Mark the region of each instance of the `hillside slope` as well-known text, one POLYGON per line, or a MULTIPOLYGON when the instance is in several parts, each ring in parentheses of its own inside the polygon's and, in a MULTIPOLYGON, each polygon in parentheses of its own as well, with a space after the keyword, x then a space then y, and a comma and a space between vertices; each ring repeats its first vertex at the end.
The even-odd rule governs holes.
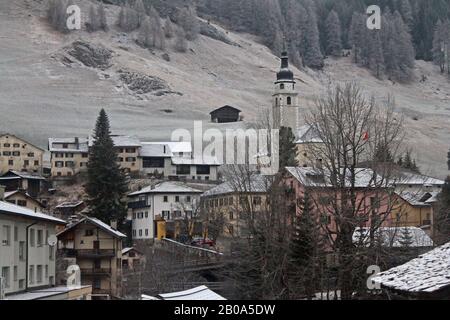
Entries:
MULTIPOLYGON (((223 30, 234 44, 228 44, 203 36, 191 43, 189 53, 182 54, 167 50, 171 61, 163 58, 163 51, 151 52, 136 45, 132 38, 113 28, 108 33, 100 32, 93 34, 79 31, 66 35, 53 31, 46 23, 42 0, 0 1, 0 131, 14 133, 46 148, 47 138, 53 136, 88 135, 92 130, 99 108, 105 107, 110 116, 114 133, 121 134, 134 134, 144 139, 155 140, 170 138, 172 130, 179 128, 191 129, 194 120, 202 120, 205 128, 214 127, 223 129, 231 126, 209 123, 209 112, 217 107, 228 104, 242 109, 245 121, 231 125, 238 128, 256 120, 263 111, 269 107, 275 74, 279 66, 279 59, 248 35, 231 33, 223 30), (84 66, 78 62, 66 63, 67 51, 73 42, 78 40, 112 50, 111 66, 104 70, 84 66), (120 71, 135 72, 162 80, 169 89, 159 95, 154 93, 138 94, 130 91, 120 78, 120 71)), ((443 77, 437 74, 434 65, 418 61, 416 73, 418 78, 423 74, 427 76, 427 82, 416 81, 408 86, 375 79, 368 71, 355 66, 346 58, 335 60, 327 60, 325 70, 321 72, 294 69, 299 85, 302 106, 309 109, 315 96, 322 94, 330 84, 336 81, 356 81, 379 99, 384 99, 390 93, 395 95, 397 106, 406 115, 408 130, 408 142, 414 148, 419 163, 427 173, 443 176, 447 173, 445 162, 450 140, 450 83, 443 77)), ((111 26, 117 13, 117 7, 107 6, 107 13, 111 26)), ((84 10, 89 1, 78 1, 84 10)))

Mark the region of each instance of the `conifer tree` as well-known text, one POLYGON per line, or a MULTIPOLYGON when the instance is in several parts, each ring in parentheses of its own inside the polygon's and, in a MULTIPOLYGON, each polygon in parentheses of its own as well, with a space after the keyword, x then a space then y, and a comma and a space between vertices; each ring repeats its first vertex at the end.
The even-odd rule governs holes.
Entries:
POLYGON ((89 198, 88 202, 90 215, 99 219, 108 224, 113 220, 117 222, 119 229, 126 217, 126 206, 123 199, 127 191, 127 186, 124 174, 120 169, 118 162, 117 153, 111 136, 109 120, 105 110, 102 108, 97 119, 93 137, 93 144, 90 148, 89 152, 88 173, 88 180, 85 189, 89 198))
POLYGON ((291 127, 281 127, 279 134, 280 139, 279 146, 279 162, 280 170, 288 166, 293 167, 298 166, 297 155, 297 150, 295 142, 295 136, 292 131, 291 127))
POLYGON ((327 45, 327 54, 337 57, 341 56, 342 47, 341 30, 341 24, 338 15, 333 9, 328 16, 326 23, 327 45))

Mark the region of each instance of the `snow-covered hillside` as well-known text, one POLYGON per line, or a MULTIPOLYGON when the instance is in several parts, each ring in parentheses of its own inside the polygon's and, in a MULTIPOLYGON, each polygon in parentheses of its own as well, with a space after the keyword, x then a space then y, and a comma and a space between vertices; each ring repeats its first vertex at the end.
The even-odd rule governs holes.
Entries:
MULTIPOLYGON (((170 138, 172 130, 178 128, 192 128, 194 120, 202 120, 205 127, 227 128, 227 125, 209 123, 209 112, 218 107, 228 104, 243 110, 244 121, 233 126, 243 126, 257 119, 270 105, 275 73, 279 67, 279 59, 271 53, 269 49, 257 43, 252 36, 224 31, 233 44, 228 44, 203 36, 189 44, 191 49, 184 54, 168 49, 169 60, 162 51, 151 52, 136 45, 132 36, 125 35, 113 27, 108 33, 100 32, 92 34, 82 31, 63 35, 51 29, 44 18, 44 1, 16 0, 0 2, 0 131, 14 133, 46 148, 47 138, 53 136, 85 136, 91 132, 99 109, 104 106, 110 116, 114 133, 121 134, 134 134, 144 139, 155 140, 170 138), (77 63, 68 63, 63 58, 73 42, 78 40, 112 50, 111 67, 103 70, 87 67, 77 63), (120 71, 135 72, 160 79, 171 89, 161 95, 149 94, 141 95, 130 92, 120 80, 120 71)), ((399 108, 405 114, 408 131, 408 142, 414 149, 419 163, 426 173, 442 176, 446 174, 446 154, 450 144, 450 82, 438 74, 431 63, 417 62, 417 81, 408 85, 395 84, 388 80, 380 81, 371 76, 368 71, 354 66, 348 58, 327 61, 325 71, 295 70, 302 104, 306 109, 311 107, 314 97, 324 93, 329 84, 338 81, 356 81, 382 101, 389 94, 394 94, 399 108), (423 74, 428 78, 424 83, 419 81, 423 74)), ((107 6, 107 12, 111 25, 117 12, 117 7, 107 6)), ((90 1, 82 0, 85 7, 90 1)))

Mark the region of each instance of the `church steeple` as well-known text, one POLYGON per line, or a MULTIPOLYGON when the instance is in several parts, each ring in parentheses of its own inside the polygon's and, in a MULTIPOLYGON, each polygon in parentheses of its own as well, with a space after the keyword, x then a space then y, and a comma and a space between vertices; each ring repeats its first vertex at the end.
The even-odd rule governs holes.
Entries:
POLYGON ((275 83, 284 82, 294 82, 294 77, 293 73, 289 68, 289 60, 285 41, 283 45, 283 50, 281 54, 281 65, 280 70, 277 74, 277 82, 275 83))

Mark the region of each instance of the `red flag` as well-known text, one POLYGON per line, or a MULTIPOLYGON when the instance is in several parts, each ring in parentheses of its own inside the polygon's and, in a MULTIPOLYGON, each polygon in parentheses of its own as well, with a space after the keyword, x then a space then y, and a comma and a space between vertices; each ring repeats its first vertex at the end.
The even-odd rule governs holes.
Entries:
POLYGON ((366 141, 369 139, 369 134, 366 130, 366 132, 364 132, 363 136, 363 140, 366 141))

